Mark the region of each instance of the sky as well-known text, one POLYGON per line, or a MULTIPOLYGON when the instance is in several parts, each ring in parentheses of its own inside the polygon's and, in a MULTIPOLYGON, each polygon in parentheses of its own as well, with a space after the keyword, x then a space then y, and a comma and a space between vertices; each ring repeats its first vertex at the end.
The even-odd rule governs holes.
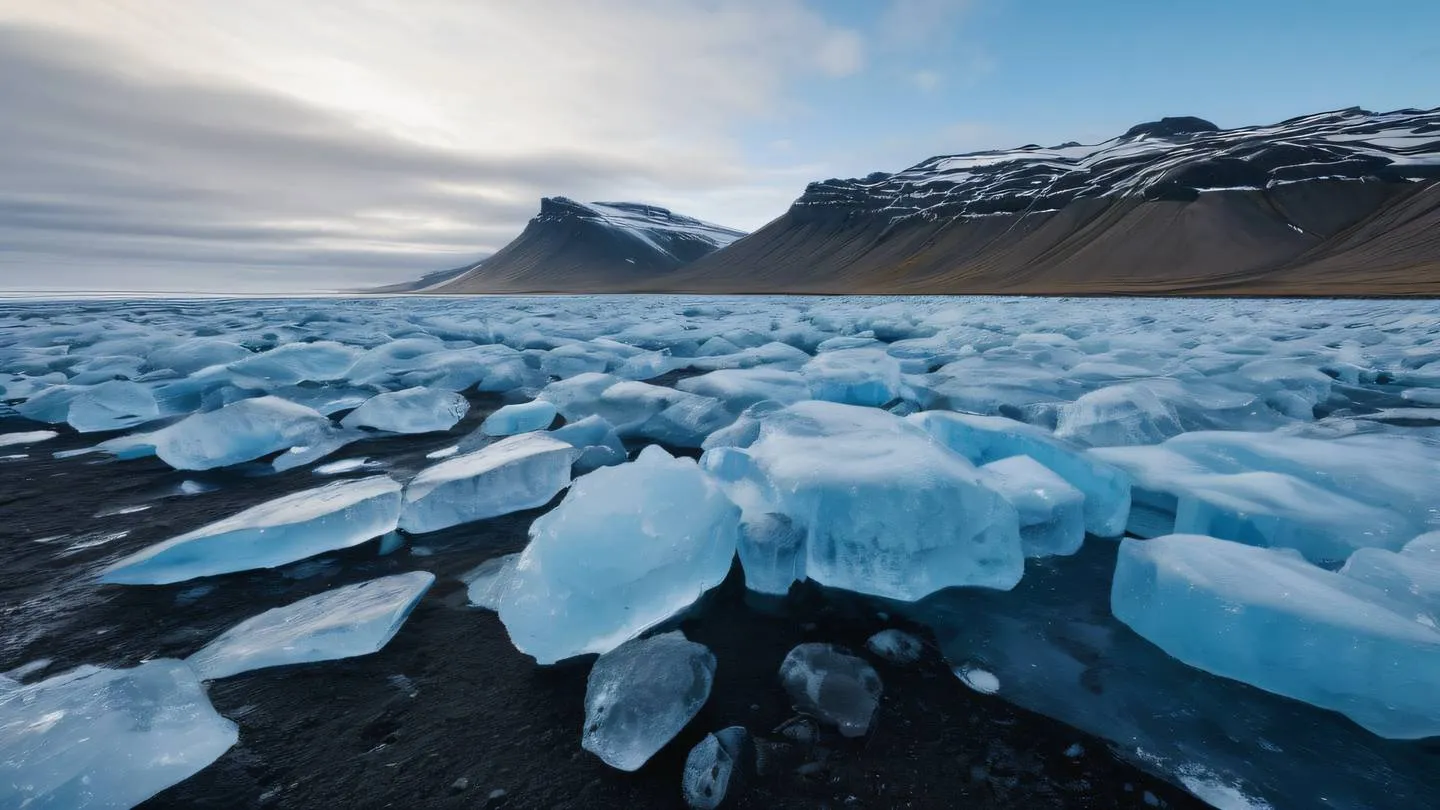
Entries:
POLYGON ((244 0, 0 0, 0 289, 252 292, 364 288, 470 263, 513 239, 547 196, 648 202, 747 231, 780 216, 809 181, 902 169, 933 155, 1067 141, 1097 142, 1164 115, 1197 115, 1229 128, 1355 105, 1377 110, 1440 105, 1440 4, 1429 0, 1209 0, 1203 3, 1148 0, 244 0))

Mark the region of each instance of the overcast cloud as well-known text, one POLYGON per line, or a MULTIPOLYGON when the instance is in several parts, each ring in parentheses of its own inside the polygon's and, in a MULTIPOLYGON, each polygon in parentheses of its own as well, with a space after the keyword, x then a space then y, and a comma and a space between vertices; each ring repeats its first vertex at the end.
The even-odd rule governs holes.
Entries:
POLYGON ((44 0, 0 0, 0 280, 0 287, 122 289, 308 289, 362 287, 465 263, 513 238, 546 195, 654 201, 724 224, 752 229, 779 215, 805 184, 827 168, 797 160, 780 168, 754 166, 734 136, 738 123, 783 113, 790 82, 847 77, 865 68, 866 44, 856 32, 828 22, 798 0, 528 0, 524 2, 211 0, 44 0))

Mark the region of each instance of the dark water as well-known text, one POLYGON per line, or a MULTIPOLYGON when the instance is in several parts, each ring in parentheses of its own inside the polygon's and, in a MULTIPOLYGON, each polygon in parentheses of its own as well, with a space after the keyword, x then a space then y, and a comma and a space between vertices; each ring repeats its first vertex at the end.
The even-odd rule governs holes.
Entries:
MULTIPOLYGON (((0 671, 46 657, 54 662, 36 678, 86 663, 128 667, 150 657, 184 657, 241 619, 335 586, 412 569, 432 570, 439 579, 394 640, 381 652, 362 658, 259 671, 213 683, 209 691, 217 710, 240 725, 240 742, 208 769, 146 802, 146 808, 514 807, 521 808, 682 807, 679 782, 685 755, 705 732, 740 723, 761 739, 765 769, 748 781, 734 806, 751 808, 1146 807, 1146 797, 1175 808, 1204 806, 1188 794, 1115 758, 1104 743, 1073 728, 963 687, 933 648, 916 668, 877 665, 887 688, 873 733, 859 742, 824 734, 811 743, 795 743, 773 731, 794 715, 776 677, 781 660, 797 642, 826 640, 860 650, 869 634, 899 622, 880 618, 884 605, 802 587, 781 604, 755 604, 734 571, 725 584, 676 624, 690 637, 711 647, 720 662, 711 700, 684 733, 635 775, 611 770, 579 747, 588 659, 542 669, 513 648, 495 615, 468 607, 460 576, 490 557, 522 549, 534 510, 419 537, 403 550, 381 558, 375 543, 281 568, 158 587, 100 586, 92 574, 115 558, 263 501, 330 480, 303 469, 280 474, 176 472, 154 458, 122 462, 93 456, 54 460, 52 452, 94 445, 98 437, 67 434, 48 443, 13 450, 29 457, 0 462, 0 671), (180 494, 186 481, 214 488, 201 494, 180 494), (1085 752, 1074 759, 1063 753, 1076 742, 1085 752)), ((425 453, 453 444, 502 402, 495 397, 475 399, 469 417, 447 434, 380 439, 349 446, 338 457, 368 456, 401 481, 428 463, 425 453)), ((0 431, 39 429, 40 425, 0 418, 0 431)))

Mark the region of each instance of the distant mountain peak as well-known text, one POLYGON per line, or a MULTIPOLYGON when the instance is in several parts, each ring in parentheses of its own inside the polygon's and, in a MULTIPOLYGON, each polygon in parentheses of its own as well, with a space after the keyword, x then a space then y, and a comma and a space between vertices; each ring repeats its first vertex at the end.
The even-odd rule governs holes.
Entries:
POLYGON ((1175 117, 1164 117, 1157 121, 1138 124, 1128 130, 1121 138, 1132 138, 1142 136, 1170 137, 1205 132, 1217 132, 1221 129, 1210 121, 1192 116, 1179 116, 1175 117))

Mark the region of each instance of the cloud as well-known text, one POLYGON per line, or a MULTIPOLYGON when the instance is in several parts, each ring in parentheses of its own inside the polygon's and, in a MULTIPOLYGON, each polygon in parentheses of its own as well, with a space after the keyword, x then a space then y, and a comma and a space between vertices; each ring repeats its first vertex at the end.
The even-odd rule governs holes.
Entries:
POLYGON ((737 134, 744 124, 784 110, 793 78, 846 76, 865 68, 865 44, 858 34, 832 24, 797 0, 528 0, 524 3, 410 2, 133 0, 124 3, 0 0, 0 238, 0 286, 123 286, 128 274, 150 286, 166 278, 185 289, 284 284, 295 287, 363 286, 450 266, 497 248, 519 231, 543 195, 644 199, 741 227, 756 227, 782 211, 806 180, 797 169, 763 170, 746 164, 737 134))
POLYGON ((940 74, 931 70, 920 70, 911 74, 910 79, 913 84, 919 89, 924 92, 932 92, 937 88, 941 80, 940 74))
POLYGON ((890 0, 879 21, 880 40, 883 46, 891 48, 915 48, 934 45, 946 41, 953 36, 958 29, 958 24, 974 5, 974 0, 890 0))

